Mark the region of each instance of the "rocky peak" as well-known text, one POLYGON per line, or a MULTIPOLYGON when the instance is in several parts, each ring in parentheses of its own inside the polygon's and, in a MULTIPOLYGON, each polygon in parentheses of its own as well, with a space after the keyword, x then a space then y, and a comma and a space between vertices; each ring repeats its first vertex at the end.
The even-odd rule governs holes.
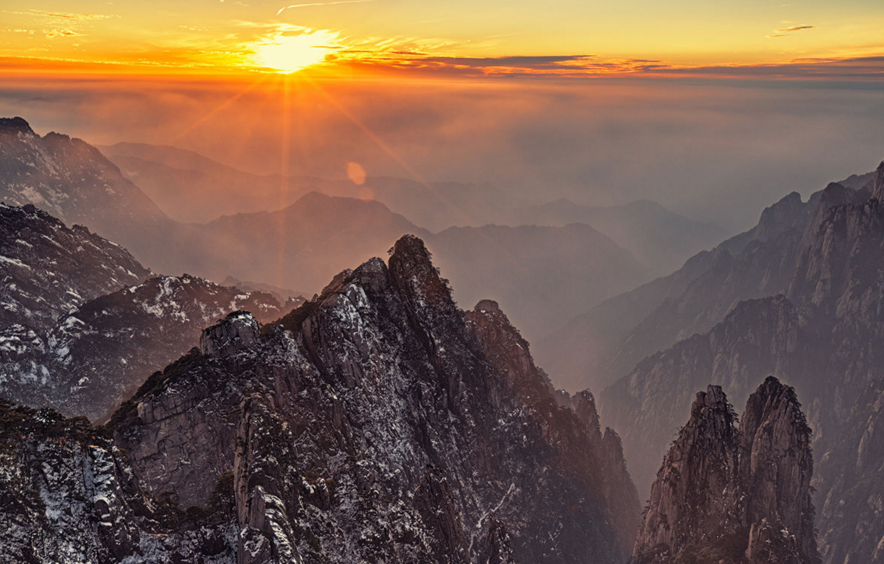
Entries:
POLYGON ((522 337, 520 333, 512 324, 496 302, 492 300, 481 300, 472 311, 467 311, 464 315, 474 330, 490 360, 498 366, 504 369, 508 377, 507 382, 513 390, 517 391, 522 400, 530 404, 541 398, 548 398, 553 389, 546 377, 539 377, 530 354, 528 344, 522 337))
POLYGON ((750 397, 739 429, 736 414, 719 386, 709 386, 706 392, 699 392, 691 410, 691 416, 666 455, 651 492, 651 497, 635 547, 633 563, 662 563, 689 561, 735 564, 748 560, 753 563, 788 562, 811 564, 819 561, 813 525, 810 480, 812 473, 810 433, 793 389, 770 376, 750 397), (766 542, 775 537, 784 541, 776 544, 766 542))
POLYGON ((0 279, 4 280, 0 293, 0 326, 10 327, 17 324, 36 329, 45 329, 52 326, 58 317, 87 301, 130 285, 139 283, 149 275, 149 271, 136 261, 125 249, 78 226, 70 228, 49 214, 30 205, 18 207, 0 204, 0 279))
POLYGON ((453 302, 447 280, 443 279, 432 262, 431 256, 422 239, 414 235, 406 235, 397 240, 390 252, 389 269, 393 280, 400 290, 406 294, 406 298, 426 307, 448 309, 453 306, 453 302))
POLYGON ((719 386, 709 386, 705 392, 698 392, 691 408, 691 415, 666 455, 651 490, 650 499, 635 547, 634 563, 667 562, 669 557, 679 554, 693 544, 723 537, 731 530, 732 523, 739 519, 738 494, 734 487, 738 450, 738 433, 735 426, 736 416, 719 386))
POLYGON ((699 427, 709 426, 711 431, 719 436, 723 436, 734 425, 735 417, 732 409, 727 402, 726 397, 720 386, 710 385, 707 390, 698 392, 691 408, 691 418, 688 423, 688 427, 694 426, 699 427))
POLYGON ((260 335, 260 329, 257 321, 250 312, 236 311, 229 314, 222 320, 216 324, 203 330, 199 346, 202 354, 208 356, 228 356, 250 347, 257 341, 260 335))
POLYGON ((543 372, 531 363, 526 344, 498 308, 487 302, 480 311, 462 312, 455 306, 421 242, 408 238, 398 242, 387 266, 376 258, 340 276, 319 295, 258 338, 252 321, 231 318, 206 332, 201 352, 193 352, 151 378, 114 417, 109 428, 126 451, 147 492, 173 491, 182 504, 205 505, 214 481, 231 472, 236 506, 231 539, 241 563, 292 561, 340 563, 423 562, 446 564, 532 562, 555 564, 588 561, 606 564, 624 561, 638 521, 638 501, 618 449, 602 450, 573 411, 556 403, 543 372), (244 329, 256 342, 229 355, 225 343, 236 342, 244 329), (505 353, 522 349, 512 364, 505 353))
POLYGON ((757 528, 766 519, 765 527, 785 532, 782 536, 793 537, 805 562, 813 562, 817 553, 810 482, 813 471, 811 447, 811 434, 794 389, 769 376, 749 398, 742 417, 741 430, 743 449, 740 459, 740 471, 747 500, 745 523, 757 528))
POLYGON ((872 187, 872 197, 880 201, 884 201, 884 161, 882 161, 875 172, 872 187))
POLYGON ((802 201, 799 192, 791 192, 776 203, 763 210, 759 222, 754 231, 754 239, 761 241, 770 241, 774 239, 785 230, 789 228, 799 220, 805 211, 806 205, 802 201))
MULTIPOLYGON (((570 406, 579 418, 584 424, 592 437, 602 437, 599 414, 596 405, 595 399, 592 393, 588 390, 584 390, 570 396, 570 406)), ((609 430, 613 434, 610 439, 616 439, 620 453, 622 459, 622 446, 619 445, 619 438, 611 429, 606 429, 605 437, 607 438, 609 430)))
POLYGON ((0 134, 6 133, 19 134, 34 136, 36 135, 26 120, 20 117, 14 117, 12 118, 0 118, 0 134))

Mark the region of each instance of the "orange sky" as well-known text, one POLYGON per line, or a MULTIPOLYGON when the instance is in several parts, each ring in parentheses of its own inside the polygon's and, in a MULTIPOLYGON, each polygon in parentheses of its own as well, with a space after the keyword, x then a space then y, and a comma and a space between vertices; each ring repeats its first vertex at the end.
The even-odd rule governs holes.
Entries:
POLYGON ((112 74, 234 74, 308 72, 316 76, 373 76, 386 73, 453 76, 530 76, 591 77, 615 74, 699 74, 809 77, 880 78, 884 72, 880 56, 884 56, 884 5, 878 0, 806 1, 779 3, 751 0, 732 2, 633 0, 606 3, 594 0, 547 0, 542 3, 513 0, 451 0, 443 3, 412 0, 337 0, 296 3, 262 0, 156 0, 149 3, 132 0, 85 0, 77 2, 34 0, 5 3, 0 31, 0 71, 22 73, 60 72, 112 74))

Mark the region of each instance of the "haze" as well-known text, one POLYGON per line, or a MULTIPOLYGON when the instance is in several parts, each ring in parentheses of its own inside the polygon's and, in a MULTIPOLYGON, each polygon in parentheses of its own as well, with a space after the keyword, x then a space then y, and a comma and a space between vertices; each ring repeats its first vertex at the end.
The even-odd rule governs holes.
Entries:
POLYGON ((257 85, 240 81, 133 80, 19 77, 2 83, 0 115, 25 115, 38 132, 59 130, 99 145, 136 141, 191 149, 226 164, 252 172, 345 178, 348 163, 358 163, 369 176, 394 176, 419 180, 488 183, 532 203, 565 197, 582 204, 607 205, 648 198, 695 219, 714 222, 735 233, 752 225, 763 207, 792 190, 807 194, 857 171, 872 169, 883 152, 879 133, 884 123, 884 86, 881 82, 783 81, 703 79, 623 79, 554 81, 521 79, 345 80, 270 79, 257 85))

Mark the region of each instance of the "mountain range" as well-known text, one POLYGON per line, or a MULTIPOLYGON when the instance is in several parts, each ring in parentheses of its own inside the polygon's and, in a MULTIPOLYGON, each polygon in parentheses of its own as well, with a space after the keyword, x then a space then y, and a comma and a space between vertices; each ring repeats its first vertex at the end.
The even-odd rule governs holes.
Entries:
MULTIPOLYGON (((803 204, 795 197, 767 210, 754 234, 762 243, 749 243, 770 268, 756 271, 756 289, 773 279, 771 272, 782 274, 778 295, 740 301, 711 330, 694 335, 640 361, 631 372, 606 389, 600 399, 603 419, 623 432, 625 454, 638 484, 647 484, 654 473, 648 454, 663 455, 682 414, 689 409, 694 389, 713 381, 735 401, 745 401, 759 379, 771 374, 793 386, 806 403, 807 421, 814 431, 812 446, 820 462, 812 483, 818 514, 820 551, 824 563, 851 561, 875 562, 884 557, 878 541, 884 533, 875 500, 882 498, 880 475, 884 444, 880 441, 881 369, 880 339, 884 325, 882 301, 884 294, 884 217, 879 203, 884 195, 884 163, 867 182, 854 189, 835 182, 803 204), (766 219, 787 229, 765 231, 766 219)), ((701 301, 718 292, 718 299, 729 299, 729 289, 712 279, 711 284, 694 293, 701 301)), ((684 296, 683 303, 690 304, 690 296, 684 296)))
POLYGON ((602 302, 574 318, 538 342, 538 356, 544 364, 565 378, 560 384, 566 387, 592 386, 600 388, 629 373, 643 358, 699 333, 707 332, 741 301, 776 295, 787 290, 801 253, 819 225, 821 215, 832 205, 826 193, 850 188, 844 184, 854 185, 860 199, 870 192, 874 174, 852 176, 845 184, 834 183, 824 190, 815 192, 804 203, 797 192, 792 192, 763 211, 757 225, 745 232, 726 240, 709 251, 702 251, 686 261, 683 267, 670 274, 602 302), (565 354, 576 349, 578 354, 565 354))
POLYGON ((668 210, 657 202, 641 201, 611 206, 589 206, 562 199, 540 204, 527 202, 489 184, 427 183, 401 178, 368 176, 358 184, 351 181, 247 173, 222 164, 194 152, 168 146, 133 143, 120 143, 99 149, 165 211, 180 221, 204 223, 223 215, 281 209, 312 191, 334 196, 376 200, 430 232, 437 233, 451 227, 511 226, 530 225, 559 227, 574 223, 590 225, 628 251, 655 274, 666 273, 678 267, 689 257, 722 241, 728 234, 717 225, 695 221, 668 210))
POLYGON ((20 208, 0 204, 0 277, 3 281, 0 338, 0 394, 9 399, 40 407, 52 407, 68 415, 85 415, 94 420, 102 419, 140 386, 147 375, 161 368, 197 344, 203 328, 233 311, 246 308, 264 322, 275 320, 304 301, 295 299, 281 303, 270 294, 220 286, 189 275, 178 277, 153 275, 122 248, 78 226, 71 228, 30 204, 20 208))
POLYGON ((319 296, 263 329, 251 314, 237 311, 203 331, 199 346, 147 380, 103 427, 92 427, 83 419, 65 419, 54 412, 0 403, 0 488, 6 525, 0 533, 0 550, 6 560, 138 562, 426 562, 509 564, 517 562, 621 562, 627 558, 638 521, 638 497, 626 471, 618 437, 611 430, 601 433, 591 394, 556 393, 543 373, 533 365, 526 343, 494 302, 482 301, 471 311, 459 311, 421 240, 409 235, 398 240, 386 264, 378 258, 337 276, 319 296))
MULTIPOLYGON (((166 215, 112 163, 87 143, 55 134, 39 137, 21 118, 0 121, 0 137, 9 150, 0 153, 0 200, 17 205, 55 202, 49 211, 67 223, 80 223, 129 249, 138 260, 156 272, 178 275, 185 272, 218 282, 231 278, 250 281, 251 287, 292 287, 311 296, 343 268, 388 252, 390 242, 407 233, 421 236, 453 279, 457 299, 469 304, 487 296, 499 300, 532 339, 555 328, 567 318, 614 294, 647 280, 652 273, 627 251, 588 225, 534 227, 530 226, 450 228, 435 235, 377 201, 307 192, 283 208, 222 216, 202 224, 177 222, 166 215), (61 139, 76 150, 52 151, 53 143, 61 139), (136 204, 150 211, 143 217, 135 215, 136 204), (492 278, 507 281, 490 289, 486 291, 492 278), (552 254, 543 250, 551 247, 559 250, 552 254)), ((177 201, 170 209, 182 209, 198 201, 198 207, 208 209, 220 202, 235 206, 236 199, 227 199, 231 189, 242 199, 254 193, 253 205, 271 205, 260 194, 273 192, 276 181, 264 182, 194 154, 170 148, 158 148, 153 158, 217 179, 194 185, 153 183, 166 186, 175 197, 198 199, 191 202, 177 201)), ((405 204, 415 198, 426 202, 426 188, 400 180, 386 184, 393 200, 405 204)), ((116 150, 147 151, 150 147, 124 145, 116 150)), ((460 196, 461 204, 470 206, 468 197, 460 196)))
MULTIPOLYGON (((852 176, 804 199, 793 192, 763 211, 756 227, 691 257, 675 272, 635 288, 652 270, 606 235, 571 216, 596 213, 566 201, 539 207, 550 225, 490 225, 424 230, 379 201, 308 192, 282 208, 223 216, 201 224, 172 220, 96 149, 57 133, 39 137, 18 117, 0 121, 0 304, 0 514, 0 560, 35 562, 361 562, 723 564, 884 562, 882 503, 884 367, 884 163, 873 173, 852 176), (517 326, 548 335, 535 362, 517 326), (320 289, 306 301, 287 288, 320 289), (730 403, 747 406, 739 417, 730 403)), ((195 154, 162 167, 214 166, 195 154)), ((184 157, 170 148, 164 159, 184 157)))

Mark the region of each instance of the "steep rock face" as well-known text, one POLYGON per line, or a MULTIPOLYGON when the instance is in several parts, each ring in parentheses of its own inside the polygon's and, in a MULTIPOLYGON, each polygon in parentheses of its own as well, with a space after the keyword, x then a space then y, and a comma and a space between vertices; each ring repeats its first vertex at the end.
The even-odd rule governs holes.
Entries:
POLYGON ((542 363, 555 373, 562 374, 562 384, 579 388, 589 385, 601 388, 630 373, 641 360, 695 334, 706 332, 722 321, 730 310, 742 300, 757 299, 783 293, 787 290, 802 248, 802 240, 808 224, 817 208, 822 192, 814 193, 806 203, 794 191, 762 212, 759 222, 753 229, 724 241, 712 250, 699 253, 687 261, 681 269, 620 296, 604 301, 543 340, 538 355, 542 363))
POLYGON ((204 330, 200 338, 200 352, 205 356, 227 356, 254 345, 258 338, 260 333, 258 322, 249 312, 237 311, 228 315, 226 319, 204 330))
POLYGON ((318 297, 263 331, 251 347, 229 346, 252 324, 236 314, 205 334, 202 351, 195 350, 149 380, 108 424, 148 491, 169 491, 184 505, 205 504, 215 478, 233 472, 237 511, 237 557, 239 562, 280 561, 289 558, 328 562, 621 562, 628 556, 628 539, 637 523, 637 500, 614 434, 603 437, 572 409, 559 404, 544 375, 533 365, 526 344, 496 305, 486 301, 470 312, 459 312, 420 239, 405 237, 395 244, 387 266, 377 258, 338 276, 318 297))
POLYGON ((206 507, 185 512, 163 500, 148 498, 139 488, 136 477, 124 454, 102 433, 90 427, 85 418, 66 419, 50 409, 33 410, 0 400, 0 502, 2 506, 0 560, 10 562, 74 564, 84 562, 141 564, 195 562, 210 564, 231 563, 235 558, 230 539, 236 533, 229 522, 232 517, 230 495, 224 487, 217 488, 206 507))
POLYGON ((707 334, 696 335, 642 361, 631 374, 605 390, 601 398, 605 423, 622 430, 626 455, 639 488, 645 492, 656 471, 654 459, 662 456, 684 413, 690 409, 692 392, 709 380, 719 383, 722 389, 737 401, 745 401, 757 382, 765 374, 781 374, 792 373, 813 363, 813 358, 804 357, 797 349, 801 331, 800 316, 791 302, 782 296, 742 302, 722 322, 707 334))
POLYGON ((161 255, 162 244, 154 237, 173 224, 152 201, 95 148, 79 139, 52 132, 42 137, 36 134, 22 118, 0 118, 0 176, 3 180, 0 190, 0 201, 15 205, 34 204, 68 224, 82 224, 102 235, 120 243, 142 256, 141 249, 156 249, 156 257, 161 255))
MULTIPOLYGON (((624 543, 632 542, 632 531, 637 525, 637 516, 634 509, 639 503, 638 493, 627 470, 620 438, 612 428, 606 428, 602 434, 594 397, 588 390, 572 395, 554 389, 546 374, 536 368, 528 351, 528 344, 511 324, 496 302, 487 299, 478 303, 472 311, 465 312, 467 320, 474 326, 491 364, 506 375, 506 380, 514 391, 528 404, 547 399, 551 393, 558 404, 570 408, 584 428, 588 439, 599 459, 603 491, 606 499, 619 501, 611 505, 614 522, 623 524, 618 530, 619 539, 624 543)), ((563 456, 568 456, 568 449, 563 449, 563 456)))
POLYGON ((884 492, 881 482, 881 473, 884 466, 884 383, 877 381, 866 388, 851 408, 839 440, 824 453, 819 464, 820 480, 815 484, 817 488, 818 526, 821 538, 820 548, 825 562, 842 563, 862 561, 877 564, 884 562, 884 521, 881 517, 884 492))
POLYGON ((872 193, 871 197, 880 201, 884 200, 884 162, 882 162, 877 169, 872 181, 872 193))
POLYGON ((741 447, 739 473, 746 497, 745 522, 756 528, 763 527, 762 520, 767 520, 768 527, 793 537, 803 561, 819 562, 814 524, 814 509, 811 497, 811 480, 813 473, 813 461, 811 449, 811 433, 793 387, 782 385, 776 378, 769 377, 749 398, 740 423, 741 447))
MULTIPOLYGON (((143 281, 150 273, 124 249, 92 233, 82 226, 67 227, 60 221, 31 205, 17 207, 0 204, 0 317, 0 327, 7 329, 17 325, 38 332, 50 328, 59 317, 85 302, 100 296, 143 281)), ((0 343, 0 351, 8 351, 15 347, 15 341, 7 335, 0 343)))
POLYGON ((95 421, 104 417, 137 389, 151 373, 163 367, 197 344, 203 328, 233 311, 249 309, 263 322, 272 321, 287 312, 270 294, 243 292, 235 288, 222 287, 192 276, 154 277, 140 284, 93 299, 62 315, 47 332, 6 332, 7 343, 16 342, 15 350, 3 352, 0 391, 7 398, 30 405, 52 407, 67 415, 84 415, 95 421))
MULTIPOLYGON (((815 502, 819 509, 820 551, 825 563, 880 562, 884 555, 878 547, 884 531, 878 524, 884 491, 873 475, 879 474, 882 449, 877 433, 878 403, 883 358, 880 343, 884 333, 884 211, 875 198, 866 200, 871 190, 848 192, 843 186, 832 185, 816 200, 821 209, 811 234, 802 235, 807 243, 793 270, 786 297, 770 298, 757 303, 782 303, 781 314, 754 315, 737 324, 735 315, 742 310, 750 311, 752 302, 740 304, 725 321, 706 335, 695 336, 641 362, 633 373, 610 388, 602 395, 603 417, 623 432, 627 457, 665 449, 667 437, 657 429, 674 429, 672 406, 687 408, 691 396, 681 383, 694 380, 702 374, 720 384, 729 396, 740 402, 749 395, 748 381, 770 373, 792 384, 806 401, 808 420, 814 431, 814 448, 821 462, 814 478, 815 502)), ((639 459, 630 459, 639 484, 648 470, 642 467, 639 459)))
POLYGON ((657 475, 636 543, 633 563, 688 562, 726 564, 749 563, 814 563, 820 561, 816 544, 810 483, 813 467, 810 445, 810 432, 793 390, 770 376, 750 397, 739 428, 736 415, 719 386, 709 386, 706 392, 699 392, 691 409, 691 416, 670 448, 657 475))
MULTIPOLYGON (((821 550, 826 562, 862 561, 867 562, 884 562, 880 541, 884 537, 879 500, 884 499, 884 489, 878 480, 868 480, 869 476, 880 469, 882 448, 875 432, 884 357, 880 345, 884 332, 884 210, 876 198, 860 203, 850 203, 832 208, 820 227, 816 238, 796 270, 790 290, 793 299, 815 313, 815 326, 821 335, 825 361, 813 382, 818 392, 818 415, 811 419, 824 433, 815 446, 825 464, 821 464, 814 486, 818 489, 817 504, 822 507, 818 525, 821 532, 821 550)), ((880 191, 884 168, 884 162, 877 172, 873 189, 880 191)))
POLYGON ((681 554, 688 546, 711 543, 741 526, 741 510, 738 506, 738 498, 742 492, 737 488, 740 447, 739 433, 735 425, 736 415, 719 386, 710 386, 706 392, 698 392, 692 407, 689 421, 682 429, 663 461, 651 491, 651 496, 636 543, 634 561, 640 562, 666 561, 681 554))

